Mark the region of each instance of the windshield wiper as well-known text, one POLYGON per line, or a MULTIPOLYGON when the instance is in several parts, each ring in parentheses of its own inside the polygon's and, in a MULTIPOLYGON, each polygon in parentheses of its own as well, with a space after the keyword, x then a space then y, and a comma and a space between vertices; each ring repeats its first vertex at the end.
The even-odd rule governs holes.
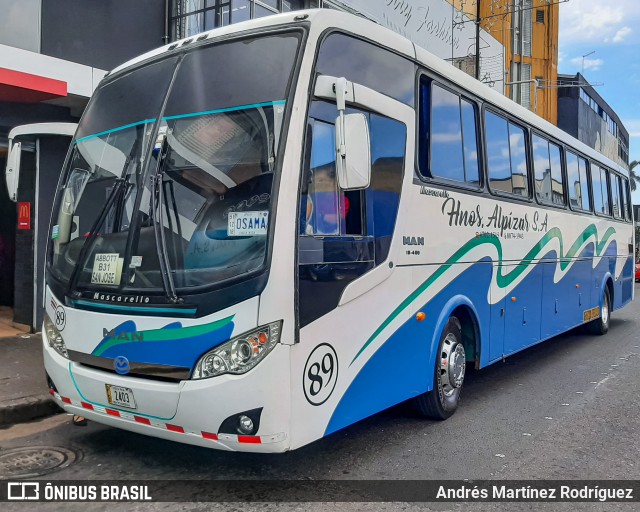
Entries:
POLYGON ((163 210, 162 206, 164 202, 164 164, 168 151, 168 137, 165 135, 161 148, 155 175, 151 177, 152 183, 152 189, 151 193, 152 201, 151 215, 154 226, 155 243, 157 255, 159 261, 163 285, 168 298, 175 303, 181 302, 176 293, 176 292, 167 251, 166 239, 164 229, 163 210))
POLYGON ((120 177, 116 178, 114 185, 101 212, 89 231, 89 236, 83 245, 76 260, 76 264, 69 281, 68 294, 76 289, 77 283, 85 266, 85 261, 99 233, 99 229, 103 224, 113 205, 124 183, 128 181, 127 176, 127 171, 131 162, 136 155, 139 144, 139 137, 137 137, 126 160, 120 177))

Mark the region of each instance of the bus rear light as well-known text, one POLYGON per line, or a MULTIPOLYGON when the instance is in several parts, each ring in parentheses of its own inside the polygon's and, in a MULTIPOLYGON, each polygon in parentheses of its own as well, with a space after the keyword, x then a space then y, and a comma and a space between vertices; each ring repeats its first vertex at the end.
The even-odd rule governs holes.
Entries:
POLYGON ((280 340, 281 321, 278 321, 233 338, 227 342, 204 354, 197 363, 193 372, 192 379, 196 380, 215 377, 226 373, 235 374, 244 374, 261 362, 280 340))

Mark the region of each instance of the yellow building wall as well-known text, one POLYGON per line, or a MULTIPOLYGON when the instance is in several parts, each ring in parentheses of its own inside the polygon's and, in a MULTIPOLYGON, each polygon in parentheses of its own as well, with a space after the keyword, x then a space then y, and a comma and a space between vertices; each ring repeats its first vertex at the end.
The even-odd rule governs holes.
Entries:
MULTIPOLYGON (((516 77, 511 77, 512 61, 531 65, 531 77, 540 79, 540 87, 537 91, 537 109, 535 100, 536 92, 535 86, 531 84, 531 110, 553 124, 557 125, 558 96, 556 87, 558 75, 559 4, 543 0, 533 0, 532 19, 532 40, 531 57, 514 55, 512 14, 513 10, 513 0, 447 0, 475 20, 477 11, 477 2, 480 2, 481 27, 488 32, 505 47, 505 69, 506 83, 516 81, 516 77), (544 23, 536 23, 536 10, 544 10, 544 23)), ((504 93, 512 98, 512 87, 507 85, 504 93)))

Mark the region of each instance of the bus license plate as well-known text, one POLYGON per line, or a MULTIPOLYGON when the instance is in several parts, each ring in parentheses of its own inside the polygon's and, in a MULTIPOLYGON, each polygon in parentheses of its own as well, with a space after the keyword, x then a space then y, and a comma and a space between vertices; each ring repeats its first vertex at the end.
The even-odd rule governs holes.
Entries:
POLYGON ((116 406, 125 407, 131 409, 136 409, 136 405, 132 389, 106 384, 105 383, 107 395, 109 403, 116 406))

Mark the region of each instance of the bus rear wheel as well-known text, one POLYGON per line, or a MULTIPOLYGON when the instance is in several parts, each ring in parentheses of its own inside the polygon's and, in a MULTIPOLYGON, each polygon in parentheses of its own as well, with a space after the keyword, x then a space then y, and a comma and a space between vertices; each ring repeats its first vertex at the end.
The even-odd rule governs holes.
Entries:
POLYGON ((609 329, 611 310, 611 294, 608 286, 605 287, 602 305, 600 309, 600 316, 587 324, 588 332, 595 335, 603 335, 607 333, 609 329))
POLYGON ((466 364, 466 353, 462 342, 461 325, 459 319, 452 316, 448 320, 441 337, 435 364, 434 384, 432 390, 419 396, 414 399, 414 404, 418 412, 423 416, 439 420, 444 420, 450 417, 457 409, 464 380, 466 364))

